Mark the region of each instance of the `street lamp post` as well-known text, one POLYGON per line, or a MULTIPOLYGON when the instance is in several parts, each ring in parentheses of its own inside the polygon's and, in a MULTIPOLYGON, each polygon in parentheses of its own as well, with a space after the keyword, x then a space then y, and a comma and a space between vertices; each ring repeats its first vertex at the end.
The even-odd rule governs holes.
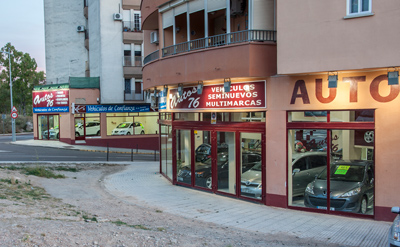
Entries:
MULTIPOLYGON (((0 51, 1 52, 8 54, 9 62, 9 68, 10 86, 10 91, 11 109, 10 113, 12 112, 13 106, 12 88, 12 80, 11 63, 11 50, 10 47, 8 52, 4 51, 0 51)), ((12 126, 12 142, 14 142, 16 141, 15 124, 15 119, 13 118, 11 118, 12 126)))

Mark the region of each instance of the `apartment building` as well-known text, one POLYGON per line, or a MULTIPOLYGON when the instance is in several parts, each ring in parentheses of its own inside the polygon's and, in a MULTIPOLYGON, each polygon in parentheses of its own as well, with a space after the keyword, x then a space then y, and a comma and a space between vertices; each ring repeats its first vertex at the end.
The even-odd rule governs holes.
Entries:
POLYGON ((391 24, 400 22, 400 10, 396 0, 352 0, 330 1, 307 0, 303 1, 251 0, 142 0, 141 7, 144 48, 143 82, 145 92, 156 94, 160 112, 161 138, 160 171, 171 183, 278 207, 380 220, 392 220, 390 208, 398 204, 396 193, 400 171, 396 169, 397 151, 396 143, 400 138, 400 132, 397 128, 399 97, 398 71, 400 66, 396 44, 400 34, 391 30, 391 24))
POLYGON ((59 140, 66 143, 135 148, 142 148, 158 150, 158 146, 153 144, 158 138, 159 127, 157 123, 158 113, 152 96, 145 97, 143 89, 142 76, 142 66, 143 34, 141 26, 140 0, 88 0, 52 1, 44 0, 45 28, 46 70, 47 81, 46 85, 35 87, 33 94, 34 112, 34 138, 41 140, 59 140))

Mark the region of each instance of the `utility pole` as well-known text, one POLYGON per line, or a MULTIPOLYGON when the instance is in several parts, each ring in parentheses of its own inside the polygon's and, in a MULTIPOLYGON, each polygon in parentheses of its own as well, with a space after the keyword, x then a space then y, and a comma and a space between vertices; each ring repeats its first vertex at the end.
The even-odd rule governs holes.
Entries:
MULTIPOLYGON (((11 105, 10 114, 11 114, 13 107, 12 87, 12 80, 11 63, 11 50, 10 47, 8 52, 4 51, 0 51, 6 54, 8 54, 9 62, 9 68, 10 86, 10 95, 11 105)), ((16 141, 15 124, 15 119, 13 118, 11 118, 12 124, 12 142, 14 142, 16 141)))

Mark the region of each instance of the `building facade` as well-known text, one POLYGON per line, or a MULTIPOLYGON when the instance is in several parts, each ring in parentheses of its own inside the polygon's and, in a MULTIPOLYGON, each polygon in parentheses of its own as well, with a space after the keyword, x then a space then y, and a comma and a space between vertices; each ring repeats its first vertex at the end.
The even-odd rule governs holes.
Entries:
POLYGON ((142 0, 141 5, 144 40, 144 59, 143 76, 144 90, 154 93, 158 98, 160 117, 160 170, 172 183, 279 207, 325 213, 371 218, 378 220, 392 220, 390 208, 399 203, 395 193, 400 173, 395 167, 397 147, 394 143, 400 139, 400 133, 396 128, 399 99, 398 71, 399 65, 395 43, 400 34, 390 30, 390 23, 397 23, 400 19, 396 0, 346 0, 331 2, 312 0, 301 1, 251 0, 192 0, 188 1, 142 0))
POLYGON ((158 141, 158 112, 152 95, 144 96, 142 77, 142 66, 143 34, 141 26, 140 0, 121 1, 109 0, 92 0, 50 1, 44 0, 45 28, 46 70, 47 81, 45 86, 36 87, 33 93, 34 120, 34 138, 42 140, 58 140, 72 144, 81 144, 150 149, 158 150, 158 145, 153 145, 154 141, 158 141))

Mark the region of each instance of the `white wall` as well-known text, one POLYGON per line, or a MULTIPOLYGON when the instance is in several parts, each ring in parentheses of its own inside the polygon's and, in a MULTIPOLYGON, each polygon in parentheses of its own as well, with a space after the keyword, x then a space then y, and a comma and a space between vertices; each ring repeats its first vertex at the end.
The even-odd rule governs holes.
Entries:
POLYGON ((45 39, 46 65, 46 75, 48 84, 65 83, 69 82, 69 76, 74 77, 85 77, 85 64, 88 59, 88 51, 84 48, 85 33, 76 31, 77 26, 82 25, 86 26, 86 19, 83 14, 83 0, 70 0, 66 1, 56 0, 44 0, 45 39))
POLYGON ((120 12, 121 1, 105 0, 93 0, 89 2, 89 24, 90 30, 89 34, 90 50, 90 69, 92 77, 100 77, 100 99, 102 104, 113 103, 123 103, 124 101, 123 57, 122 21, 114 21, 113 14, 120 12))

